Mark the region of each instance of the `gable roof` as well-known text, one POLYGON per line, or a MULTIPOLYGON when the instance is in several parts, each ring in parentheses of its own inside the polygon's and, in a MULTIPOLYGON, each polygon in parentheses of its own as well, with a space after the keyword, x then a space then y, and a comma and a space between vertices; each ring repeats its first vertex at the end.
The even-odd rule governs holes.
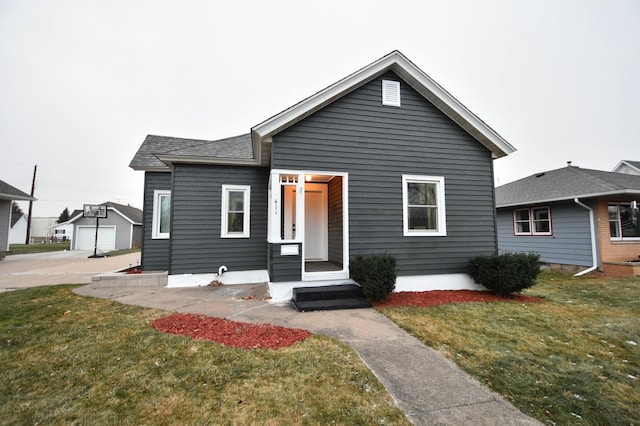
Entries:
POLYGON ((255 126, 251 130, 251 136, 255 147, 260 143, 271 143, 271 137, 303 119, 350 92, 388 71, 392 71, 492 152, 495 159, 515 152, 515 148, 444 89, 397 50, 396 50, 291 107, 255 126))
POLYGON ((192 164, 209 164, 263 166, 269 166, 272 137, 278 133, 300 121, 336 100, 388 71, 392 71, 492 152, 494 158, 502 157, 515 152, 515 148, 403 55, 396 50, 274 116, 251 128, 251 133, 218 140, 201 140, 152 135, 148 135, 132 160, 129 166, 135 170, 156 171, 168 171, 170 164, 184 162, 192 164))
POLYGON ((0 200, 11 200, 32 201, 36 200, 36 199, 14 187, 5 182, 0 179, 0 200))
POLYGON ((616 166, 613 170, 613 172, 632 174, 640 174, 640 161, 621 160, 616 166))
MULTIPOLYGON (((132 206, 128 205, 124 205, 116 203, 110 202, 105 202, 99 205, 106 206, 113 211, 115 211, 128 221, 135 225, 141 225, 143 218, 143 214, 142 210, 132 206)), ((83 210, 74 210, 70 216, 70 220, 57 225, 72 223, 79 219, 83 217, 83 210)))
POLYGON ((581 168, 573 166, 563 168, 540 173, 497 187, 495 191, 497 207, 508 207, 529 204, 533 204, 572 199, 620 195, 635 195, 640 196, 640 176, 581 168))
POLYGON ((148 135, 132 160, 129 166, 135 170, 158 171, 168 171, 170 163, 188 162, 190 163, 255 165, 253 150, 249 133, 237 136, 216 140, 201 140, 152 135, 148 135))

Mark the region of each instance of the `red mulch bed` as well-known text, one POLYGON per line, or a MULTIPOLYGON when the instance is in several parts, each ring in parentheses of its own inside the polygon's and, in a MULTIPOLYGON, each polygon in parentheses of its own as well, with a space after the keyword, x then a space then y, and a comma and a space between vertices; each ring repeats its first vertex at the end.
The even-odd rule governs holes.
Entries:
POLYGON ((209 340, 229 346, 247 349, 277 349, 292 345, 309 337, 311 333, 305 330, 284 327, 266 324, 252 324, 233 321, 196 314, 180 313, 153 321, 151 325, 156 329, 163 332, 190 336, 195 339, 209 340))
MULTIPOLYGON (((151 325, 156 329, 160 331, 173 334, 186 335, 196 339, 208 340, 229 346, 242 348, 248 350, 261 348, 266 349, 278 349, 283 347, 290 346, 311 336, 310 331, 265 324, 250 324, 195 314, 183 313, 179 313, 153 321, 151 325)), ((375 307, 389 307, 404 306, 427 307, 451 303, 478 302, 509 302, 530 303, 539 302, 543 299, 531 296, 514 294, 514 298, 505 298, 486 291, 457 290, 419 292, 399 292, 390 294, 386 300, 372 303, 375 307)))
POLYGON ((391 307, 404 306, 427 307, 451 303, 478 302, 511 302, 530 303, 542 301, 538 297, 515 294, 513 298, 506 298, 487 291, 461 290, 433 290, 435 291, 413 292, 398 292, 392 293, 383 301, 371 302, 375 307, 391 307))

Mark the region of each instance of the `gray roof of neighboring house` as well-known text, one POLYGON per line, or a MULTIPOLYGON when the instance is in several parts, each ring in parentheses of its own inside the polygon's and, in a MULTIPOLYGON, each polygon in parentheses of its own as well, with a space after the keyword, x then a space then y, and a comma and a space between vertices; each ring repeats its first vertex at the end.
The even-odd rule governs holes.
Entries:
POLYGON ((192 162, 199 160, 213 161, 217 159, 224 160, 250 160, 254 158, 251 138, 249 134, 246 134, 217 140, 203 140, 189 139, 152 135, 148 135, 132 160, 129 166, 136 170, 160 171, 168 169, 168 163, 185 161, 192 162))
POLYGON ((34 200, 36 199, 18 189, 1 180, 0 181, 0 200, 21 200, 25 201, 34 200))
POLYGON ((125 216, 135 224, 142 224, 143 218, 143 214, 142 210, 132 206, 128 205, 124 205, 116 203, 110 202, 106 202, 101 204, 113 208, 117 210, 125 216))
POLYGON ((505 207, 581 198, 604 196, 631 194, 640 196, 640 175, 633 175, 580 168, 573 166, 563 168, 540 173, 497 187, 495 191, 497 207, 505 207))
MULTIPOLYGON (((115 209, 136 225, 141 225, 143 220, 143 214, 142 210, 132 206, 128 205, 124 205, 116 203, 110 202, 106 202, 99 204, 115 209)), ((66 223, 72 223, 79 219, 83 217, 83 210, 74 210, 66 223)))

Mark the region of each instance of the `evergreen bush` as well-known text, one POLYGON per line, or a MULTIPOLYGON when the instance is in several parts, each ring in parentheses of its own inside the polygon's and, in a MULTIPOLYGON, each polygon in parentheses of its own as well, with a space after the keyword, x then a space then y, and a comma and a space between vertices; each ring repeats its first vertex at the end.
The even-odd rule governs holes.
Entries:
POLYGON ((395 283, 397 275, 396 257, 385 254, 378 254, 365 256, 359 255, 352 260, 349 267, 351 278, 361 286, 365 297, 371 300, 384 300, 395 288, 395 283))
POLYGON ((505 253, 505 254, 482 256, 477 256, 470 259, 469 264, 469 273, 475 282, 482 285, 491 291, 504 297, 513 297, 512 293, 521 291, 534 285, 536 278, 540 271, 539 255, 531 253, 527 254, 521 253, 505 253))

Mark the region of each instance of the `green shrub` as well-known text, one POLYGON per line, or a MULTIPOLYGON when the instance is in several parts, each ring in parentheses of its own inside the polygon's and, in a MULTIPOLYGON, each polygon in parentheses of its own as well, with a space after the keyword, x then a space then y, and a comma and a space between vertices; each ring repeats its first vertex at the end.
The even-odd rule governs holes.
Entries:
POLYGON ((512 297, 512 293, 521 291, 534 285, 536 278, 540 271, 539 255, 531 253, 530 254, 518 253, 506 253, 506 254, 483 256, 478 256, 470 259, 469 264, 469 273, 475 282, 484 286, 491 291, 505 297, 512 297))
POLYGON ((362 287, 365 297, 371 300, 383 300, 394 290, 397 272, 396 260, 394 256, 383 254, 365 256, 359 255, 352 260, 350 264, 350 277, 362 287))

